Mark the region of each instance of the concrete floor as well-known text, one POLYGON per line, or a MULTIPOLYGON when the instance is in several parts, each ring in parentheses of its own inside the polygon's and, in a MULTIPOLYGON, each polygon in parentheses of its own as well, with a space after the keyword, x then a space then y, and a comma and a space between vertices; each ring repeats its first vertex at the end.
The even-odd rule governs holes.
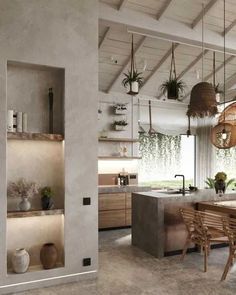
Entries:
POLYGON ((160 260, 156 259, 140 250, 131 246, 131 242, 130 229, 124 229, 110 231, 100 232, 100 253, 99 251, 100 265, 98 280, 89 280, 81 282, 30 291, 16 294, 19 295, 90 295, 96 294, 103 295, 123 295, 128 294, 141 295, 190 295, 209 295, 218 295, 227 295, 236 294, 236 262, 224 283, 220 282, 220 280, 228 254, 227 248, 215 249, 211 251, 209 262, 209 268, 207 273, 203 273, 203 256, 198 253, 192 253, 187 255, 183 264, 179 260, 179 256, 175 256, 164 258, 160 260))

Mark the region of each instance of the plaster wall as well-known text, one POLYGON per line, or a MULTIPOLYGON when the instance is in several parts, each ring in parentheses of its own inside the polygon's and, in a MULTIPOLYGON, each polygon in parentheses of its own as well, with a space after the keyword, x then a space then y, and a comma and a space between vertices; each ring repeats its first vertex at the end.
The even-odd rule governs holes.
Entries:
POLYGON ((0 199, 1 203, 0 212, 0 259, 1 263, 0 274, 0 293, 12 292, 42 286, 71 281, 84 277, 93 277, 97 270, 98 237, 97 228, 97 122, 93 119, 97 116, 98 76, 97 66, 98 20, 98 5, 96 0, 52 0, 48 1, 40 0, 0 0, 0 17, 1 21, 0 32, 1 51, 0 60, 0 199), (7 208, 6 187, 7 181, 6 170, 7 144, 6 135, 7 87, 7 61, 13 61, 30 64, 43 65, 65 69, 65 150, 64 154, 65 182, 65 268, 7 276, 6 219, 7 208), (84 267, 82 262, 85 257, 91 257, 91 266, 84 267), (91 206, 83 206, 83 197, 91 197, 91 206))

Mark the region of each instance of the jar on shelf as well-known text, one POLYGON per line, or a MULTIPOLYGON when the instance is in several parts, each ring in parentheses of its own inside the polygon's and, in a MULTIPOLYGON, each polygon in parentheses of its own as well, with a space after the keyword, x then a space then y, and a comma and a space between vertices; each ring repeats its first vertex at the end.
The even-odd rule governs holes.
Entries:
POLYGON ((58 252, 56 247, 55 247, 54 243, 47 243, 43 245, 40 252, 40 260, 42 264, 44 269, 51 269, 55 267, 57 260, 58 256, 58 252))
POLYGON ((30 257, 27 251, 23 248, 17 248, 13 253, 11 259, 13 271, 16 273, 25 273, 28 269, 30 261, 30 257))

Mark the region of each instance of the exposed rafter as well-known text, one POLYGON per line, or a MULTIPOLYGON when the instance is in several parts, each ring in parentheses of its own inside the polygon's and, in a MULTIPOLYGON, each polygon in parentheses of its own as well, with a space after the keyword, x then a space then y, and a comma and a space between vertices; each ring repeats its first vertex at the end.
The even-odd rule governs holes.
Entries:
MULTIPOLYGON (((108 93, 110 92, 115 84, 119 79, 120 77, 127 68, 131 60, 131 56, 129 54, 129 56, 126 60, 124 66, 122 68, 112 81, 106 91, 108 93)), ((144 43, 146 39, 146 37, 142 37, 142 38, 138 43, 134 50, 134 55, 141 49, 144 44, 144 43)))
POLYGON ((119 11, 123 10, 126 5, 128 1, 129 0, 121 0, 119 5, 118 10, 121 10, 119 11))
MULTIPOLYGON (((142 86, 141 90, 142 92, 142 90, 150 79, 153 77, 162 65, 171 55, 172 51, 172 45, 169 50, 166 53, 161 59, 158 63, 153 69, 151 74, 147 77, 142 86)), ((178 43, 175 43, 174 49, 176 49, 179 45, 178 43)))
MULTIPOLYGON (((206 81, 208 81, 212 76, 213 78, 214 72, 211 72, 209 75, 205 76, 203 80, 206 81)), ((236 56, 230 56, 230 57, 226 59, 225 64, 226 65, 232 61, 235 57, 236 56)), ((216 68, 215 73, 219 72, 224 66, 224 63, 221 64, 221 65, 216 68)), ((185 100, 191 93, 191 91, 189 92, 184 96, 183 100, 185 100)))
MULTIPOLYGON (((211 8, 215 5, 218 0, 210 0, 208 4, 205 6, 204 11, 204 15, 208 13, 211 8)), ((202 10, 197 17, 196 17, 192 23, 191 27, 194 28, 196 27, 202 18, 203 14, 202 10)))
POLYGON ((157 15, 157 20, 160 20, 161 18, 164 14, 167 9, 173 0, 166 0, 166 1, 161 8, 157 15))
POLYGON ((99 47, 98 48, 100 49, 104 43, 104 42, 107 38, 108 37, 111 30, 111 29, 112 28, 108 27, 105 32, 100 42, 99 43, 99 47))
MULTIPOLYGON (((180 79, 181 78, 191 69, 201 60, 202 56, 202 52, 186 67, 177 77, 177 79, 180 79)), ((204 55, 205 55, 210 51, 206 49, 205 49, 204 51, 204 55)), ((161 94, 156 98, 159 99, 164 95, 161 94)))
POLYGON ((224 32, 226 34, 230 33, 228 32, 233 29, 233 28, 236 24, 236 18, 225 30, 225 32, 223 30, 222 35, 223 36, 224 36, 224 32))

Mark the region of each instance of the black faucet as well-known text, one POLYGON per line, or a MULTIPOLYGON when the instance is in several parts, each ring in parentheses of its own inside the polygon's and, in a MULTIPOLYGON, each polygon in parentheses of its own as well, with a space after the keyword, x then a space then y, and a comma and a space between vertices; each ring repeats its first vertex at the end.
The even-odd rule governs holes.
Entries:
POLYGON ((175 177, 182 177, 183 179, 182 193, 183 197, 185 194, 185 176, 180 174, 177 174, 173 177, 177 178, 175 177))

